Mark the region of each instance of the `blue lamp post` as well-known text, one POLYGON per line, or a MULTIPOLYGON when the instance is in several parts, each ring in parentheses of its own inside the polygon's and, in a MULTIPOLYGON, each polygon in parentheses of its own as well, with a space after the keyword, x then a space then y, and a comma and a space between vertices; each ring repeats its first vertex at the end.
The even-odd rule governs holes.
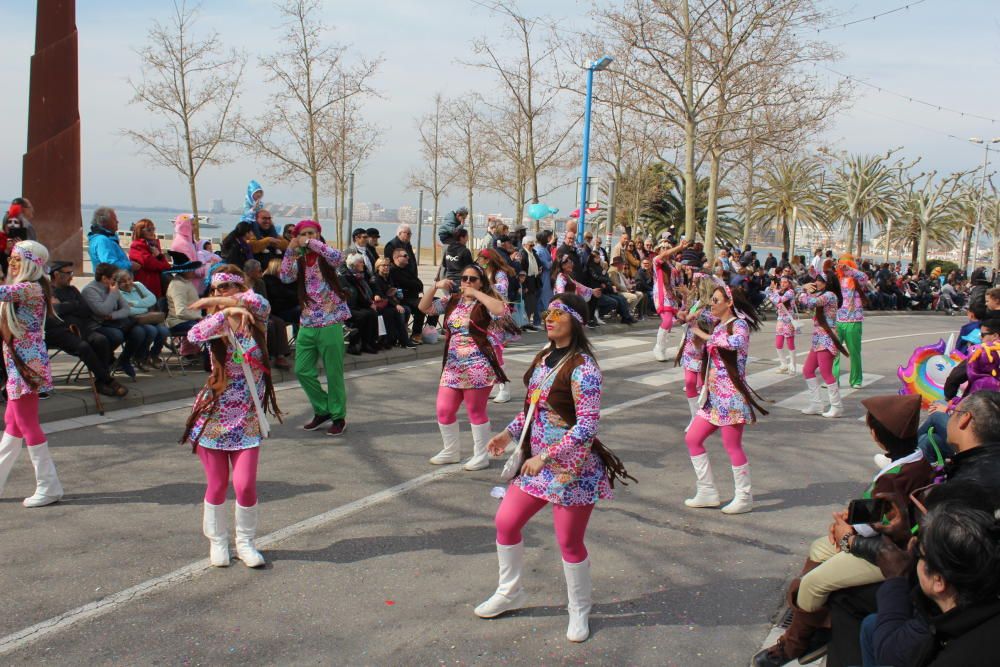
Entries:
POLYGON ((582 176, 580 195, 580 203, 578 223, 578 237, 577 242, 582 245, 584 241, 584 226, 586 214, 587 202, 589 149, 593 84, 593 76, 595 71, 601 71, 607 69, 613 61, 612 57, 604 56, 590 65, 587 69, 587 81, 584 120, 583 141, 582 176))

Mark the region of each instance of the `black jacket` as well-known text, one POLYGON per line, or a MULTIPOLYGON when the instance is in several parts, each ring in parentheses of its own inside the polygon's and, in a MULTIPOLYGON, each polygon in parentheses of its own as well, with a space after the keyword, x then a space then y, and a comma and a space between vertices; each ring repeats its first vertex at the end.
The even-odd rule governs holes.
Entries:
POLYGON ((977 447, 955 454, 946 467, 945 472, 948 482, 957 481, 965 481, 980 485, 989 492, 995 507, 1000 507, 1000 442, 983 443, 977 447))
POLYGON ((444 274, 446 278, 453 280, 459 280, 463 269, 473 263, 473 257, 466 245, 457 242, 453 242, 446 248, 443 261, 444 274))
POLYGON ((348 295, 347 304, 351 310, 371 309, 374 295, 370 285, 363 275, 359 276, 344 266, 338 268, 338 275, 344 288, 348 295))
POLYGON ((81 292, 73 285, 54 289, 53 294, 59 303, 52 306, 59 318, 47 317, 45 323, 46 332, 66 328, 73 323, 78 327, 82 336, 85 337, 96 329, 99 325, 86 301, 82 297, 81 292))
POLYGON ((405 300, 419 299, 423 291, 423 284, 416 274, 411 272, 408 265, 405 269, 394 266, 390 266, 390 274, 389 279, 392 284, 402 289, 405 300))
POLYGON ((283 283, 278 276, 272 275, 264 275, 263 278, 267 293, 267 298, 274 312, 286 312, 299 306, 297 283, 283 283))
POLYGON ((405 271, 411 273, 414 277, 418 277, 418 269, 417 262, 411 242, 403 242, 398 236, 388 241, 384 246, 383 251, 384 256, 392 262, 392 257, 396 248, 403 248, 410 259, 405 271))

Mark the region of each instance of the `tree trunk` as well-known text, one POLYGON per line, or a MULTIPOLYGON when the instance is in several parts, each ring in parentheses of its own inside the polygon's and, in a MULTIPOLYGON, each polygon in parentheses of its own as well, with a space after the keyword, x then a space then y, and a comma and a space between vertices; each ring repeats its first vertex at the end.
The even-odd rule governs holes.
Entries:
POLYGON ((780 219, 781 221, 780 229, 782 237, 782 245, 783 251, 791 256, 790 247, 790 231, 787 217, 783 213, 780 219))
POLYGON ((855 234, 856 227, 857 223, 855 218, 853 216, 848 219, 846 225, 848 233, 847 238, 847 242, 846 246, 848 250, 854 246, 855 234))
POLYGON ((707 214, 704 247, 704 251, 710 263, 715 259, 715 242, 717 222, 718 194, 720 163, 720 159, 717 151, 710 151, 710 163, 707 214))
POLYGON ((911 251, 910 262, 911 266, 915 266, 917 262, 919 251, 919 236, 913 239, 911 247, 911 251))
POLYGON ((438 219, 440 194, 434 194, 433 199, 432 237, 432 248, 433 246, 432 259, 435 267, 438 267, 438 249, 439 243, 437 229, 438 231, 438 219))
POLYGON ((926 224, 922 224, 920 230, 918 256, 920 270, 926 270, 927 260, 928 228, 926 224))
POLYGON ((311 195, 312 215, 314 220, 319 222, 318 195, 318 172, 314 170, 310 173, 311 195))
POLYGON ((474 187, 474 181, 470 178, 467 183, 467 203, 469 227, 469 235, 470 243, 475 238, 474 223, 473 195, 474 187))
MULTIPOLYGON (((857 224, 858 224, 856 243, 856 250, 855 257, 856 261, 860 262, 862 254, 862 250, 864 235, 863 219, 859 219, 857 224)), ((849 246, 847 250, 851 250, 849 246)))
POLYGON ((683 176, 685 187, 685 196, 684 200, 685 206, 685 236, 689 241, 694 242, 697 236, 696 219, 696 195, 697 187, 695 169, 695 148, 696 126, 693 120, 689 116, 685 124, 685 152, 683 176))
POLYGON ((965 227, 963 230, 959 264, 963 267, 968 265, 971 249, 971 243, 972 231, 970 227, 965 227))
POLYGON ((189 185, 193 220, 192 229, 193 238, 196 240, 200 239, 200 228, 198 206, 197 199, 196 182, 194 176, 189 176, 189 185))

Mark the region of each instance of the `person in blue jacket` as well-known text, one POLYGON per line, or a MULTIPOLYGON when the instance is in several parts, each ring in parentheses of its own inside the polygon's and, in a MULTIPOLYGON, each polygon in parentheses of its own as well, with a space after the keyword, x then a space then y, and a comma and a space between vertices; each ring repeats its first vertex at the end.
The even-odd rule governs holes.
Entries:
POLYGON ((139 264, 130 260, 125 250, 121 248, 117 234, 119 222, 115 210, 109 207, 99 207, 93 212, 91 228, 88 234, 88 247, 92 270, 100 264, 104 263, 111 264, 120 269, 134 272, 141 268, 139 264))
POLYGON ((247 189, 243 214, 240 220, 256 225, 257 212, 263 209, 263 189, 259 183, 255 180, 250 180, 247 189))

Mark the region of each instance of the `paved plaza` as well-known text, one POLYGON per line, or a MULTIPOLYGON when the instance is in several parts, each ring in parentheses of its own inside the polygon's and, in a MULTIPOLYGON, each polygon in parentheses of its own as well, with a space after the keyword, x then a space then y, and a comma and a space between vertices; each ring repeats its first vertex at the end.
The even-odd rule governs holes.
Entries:
MULTIPOLYGON (((575 645, 566 640, 565 586, 549 510, 538 515, 525 530, 528 608, 498 619, 482 621, 471 613, 497 586, 491 489, 498 485, 499 462, 481 472, 428 466, 427 459, 441 448, 433 404, 441 362, 433 357, 351 373, 347 433, 338 440, 300 429, 310 416, 304 395, 294 382, 284 382, 278 398, 286 417, 262 451, 259 482, 261 517, 258 544, 269 564, 255 572, 236 561, 227 570, 207 567, 208 543, 201 533, 203 479, 200 463, 179 440, 188 411, 176 403, 108 413, 106 420, 48 422, 52 449, 67 495, 59 504, 31 511, 20 506, 35 482, 25 455, 15 468, 0 504, 3 610, 0 616, 0 665, 431 665, 745 665, 764 641, 782 604, 783 588, 800 567, 808 543, 827 529, 831 511, 858 495, 875 471, 859 398, 897 391, 896 369, 916 346, 935 342, 958 328, 959 320, 932 315, 873 316, 864 324, 865 387, 845 394, 846 417, 834 421, 799 414, 805 388, 802 379, 774 373, 773 318, 753 340, 747 381, 772 402, 771 413, 745 434, 756 503, 753 513, 728 517, 715 510, 689 510, 681 502, 694 490, 694 477, 682 439, 688 413, 677 368, 652 361, 653 328, 594 338, 605 381, 600 438, 619 454, 639 483, 618 489, 616 501, 599 503, 586 537, 595 576, 591 640, 575 645)), ((544 339, 533 333, 506 351, 508 374, 519 378, 544 339)), ((728 462, 717 436, 707 443, 725 499, 732 493, 728 462)), ((489 405, 495 431, 519 410, 518 396, 506 405, 489 405)), ((463 454, 471 454, 471 438, 463 413, 463 454)))

